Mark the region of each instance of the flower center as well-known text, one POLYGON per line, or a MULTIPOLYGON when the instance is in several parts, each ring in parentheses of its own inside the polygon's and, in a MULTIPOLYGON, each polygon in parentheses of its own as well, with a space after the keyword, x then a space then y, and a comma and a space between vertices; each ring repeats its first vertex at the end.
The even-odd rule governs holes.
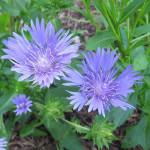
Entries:
POLYGON ((46 73, 50 72, 51 69, 52 71, 52 59, 50 59, 45 56, 41 57, 39 57, 35 66, 36 67, 35 70, 36 68, 39 72, 46 73))
POLYGON ((105 101, 112 100, 115 96, 119 95, 117 94, 118 86, 119 86, 118 82, 114 81, 113 77, 109 76, 109 74, 108 74, 105 76, 100 76, 98 73, 94 73, 96 74, 86 76, 87 80, 87 82, 83 85, 81 85, 80 91, 81 89, 83 93, 89 98, 95 97, 96 98, 99 100, 105 101))
POLYGON ((17 106, 20 108, 24 108, 25 107, 25 103, 23 102, 17 106))
POLYGON ((104 99, 106 94, 107 94, 107 85, 104 83, 100 83, 96 85, 95 85, 93 89, 94 95, 97 97, 102 97, 100 98, 104 99))

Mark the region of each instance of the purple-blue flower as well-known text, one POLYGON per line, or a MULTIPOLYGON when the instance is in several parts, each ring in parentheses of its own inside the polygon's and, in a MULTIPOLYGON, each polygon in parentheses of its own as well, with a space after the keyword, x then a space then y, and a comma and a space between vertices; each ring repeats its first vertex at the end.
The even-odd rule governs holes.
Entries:
POLYGON ((40 23, 38 19, 36 19, 36 25, 34 25, 32 19, 31 22, 31 28, 27 25, 25 25, 26 30, 29 32, 30 36, 30 40, 28 40, 24 33, 22 29, 22 36, 19 35, 15 33, 13 33, 14 38, 8 38, 8 41, 4 40, 3 42, 7 48, 8 49, 3 49, 3 50, 7 55, 2 56, 3 59, 9 59, 14 65, 11 70, 21 74, 23 75, 19 78, 19 81, 24 81, 22 80, 28 79, 29 81, 33 81, 33 84, 37 83, 42 87, 50 87, 50 86, 54 81, 54 79, 60 80, 60 76, 63 76, 67 65, 71 63, 71 59, 78 56, 76 53, 79 47, 79 44, 70 44, 73 42, 72 35, 71 33, 69 36, 69 31, 65 32, 67 33, 62 33, 63 29, 59 30, 56 34, 55 29, 51 22, 48 22, 47 26, 45 28, 45 23, 43 18, 40 23))
POLYGON ((0 138, 0 150, 7 150, 4 148, 8 146, 7 145, 6 137, 2 137, 4 138, 0 138))
POLYGON ((78 111, 80 111, 84 105, 89 105, 88 112, 92 111, 93 110, 98 110, 99 114, 102 114, 105 118, 105 110, 106 110, 110 111, 110 107, 111 105, 115 107, 120 107, 124 110, 128 108, 135 108, 129 104, 125 102, 128 94, 134 92, 134 90, 130 88, 137 82, 135 81, 142 79, 142 77, 140 76, 136 76, 141 72, 133 72, 132 67, 130 64, 119 76, 118 74, 117 76, 119 68, 118 70, 114 65, 118 59, 120 54, 116 55, 116 51, 114 49, 111 53, 109 49, 106 50, 102 49, 101 51, 99 47, 95 55, 91 50, 87 55, 83 53, 85 57, 86 61, 82 61, 83 65, 78 65, 82 68, 83 72, 82 74, 78 72, 79 71, 70 68, 67 74, 67 77, 63 78, 68 81, 70 81, 68 83, 64 83, 64 85, 69 86, 78 86, 79 88, 79 92, 72 92, 68 91, 73 95, 67 98, 71 100, 71 104, 75 104, 74 109, 78 108, 78 111))
POLYGON ((31 112, 30 108, 32 105, 32 101, 28 100, 30 99, 30 97, 26 98, 27 97, 23 94, 21 94, 17 97, 16 95, 14 100, 13 98, 12 100, 14 104, 16 104, 17 109, 13 112, 16 112, 16 115, 22 115, 20 114, 25 113, 26 115, 27 111, 31 112))

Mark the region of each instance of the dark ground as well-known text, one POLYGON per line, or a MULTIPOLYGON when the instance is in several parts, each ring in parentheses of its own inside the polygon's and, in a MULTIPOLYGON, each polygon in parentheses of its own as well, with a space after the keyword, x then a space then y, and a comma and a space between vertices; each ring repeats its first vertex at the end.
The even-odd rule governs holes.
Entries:
MULTIPOLYGON (((55 142, 51 135, 49 133, 49 136, 36 138, 31 136, 24 138, 20 138, 19 133, 20 127, 21 129, 20 125, 16 124, 13 135, 9 144, 9 150, 56 150, 55 142)), ((76 30, 85 30, 85 32, 81 37, 80 35, 80 40, 82 43, 80 49, 83 50, 85 49, 85 44, 88 39, 95 33, 95 27, 90 23, 86 23, 85 24, 86 20, 81 14, 77 12, 72 10, 67 10, 69 11, 63 11, 60 16, 60 18, 63 24, 63 28, 67 29, 76 30), (73 19, 78 19, 76 20, 71 20, 73 19)), ((139 146, 129 149, 123 149, 121 148, 121 144, 125 135, 125 128, 129 126, 134 125, 138 123, 141 117, 140 112, 139 110, 135 110, 135 113, 121 126, 114 132, 114 135, 120 140, 116 141, 113 141, 110 145, 110 146, 109 150, 141 150, 143 149, 139 146)), ((92 126, 96 112, 87 113, 87 109, 85 107, 81 112, 74 111, 70 113, 66 113, 66 119, 70 119, 74 116, 81 120, 81 124, 83 125, 92 126)), ((97 150, 97 146, 93 146, 92 140, 85 140, 81 139, 81 142, 85 150, 97 150)), ((77 7, 84 9, 83 4, 79 1, 75 3, 77 7)), ((101 29, 105 29, 104 25, 102 23, 101 28, 101 29)), ((47 130, 43 127, 40 127, 40 129, 47 130)), ((94 7, 91 7, 91 10, 94 11, 94 7)), ((108 150, 105 148, 101 149, 104 150, 108 150)))

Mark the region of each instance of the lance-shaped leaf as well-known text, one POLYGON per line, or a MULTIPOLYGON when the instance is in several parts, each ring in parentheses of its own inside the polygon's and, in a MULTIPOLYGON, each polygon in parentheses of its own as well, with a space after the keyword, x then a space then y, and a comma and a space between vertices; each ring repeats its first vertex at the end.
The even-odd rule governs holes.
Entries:
POLYGON ((140 8, 141 8, 144 3, 145 0, 133 0, 125 9, 121 17, 120 18, 119 24, 120 23, 121 23, 131 16, 133 14, 140 8))
POLYGON ((21 11, 17 10, 17 8, 16 8, 12 5, 11 5, 5 1, 4 0, 0 0, 0 5, 5 12, 6 12, 11 16, 19 16, 20 12, 21 11))
POLYGON ((15 89, 12 89, 10 90, 2 96, 0 98, 0 115, 4 114, 5 113, 11 108, 13 104, 12 99, 15 94, 15 89))
POLYGON ((96 50, 98 47, 102 47, 100 48, 108 46, 112 43, 117 39, 116 37, 112 32, 108 31, 103 31, 105 32, 98 33, 89 39, 86 44, 86 49, 92 50, 96 50))

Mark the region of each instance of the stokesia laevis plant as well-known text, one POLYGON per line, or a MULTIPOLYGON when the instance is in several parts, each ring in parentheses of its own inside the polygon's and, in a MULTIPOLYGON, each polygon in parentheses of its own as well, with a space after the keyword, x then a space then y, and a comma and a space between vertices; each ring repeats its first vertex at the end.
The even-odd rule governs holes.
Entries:
POLYGON ((2 137, 4 138, 0 138, 0 150, 7 150, 4 148, 8 146, 7 145, 6 137, 2 137))
POLYGON ((32 101, 28 100, 30 99, 30 97, 26 98, 27 97, 23 94, 21 94, 17 97, 16 95, 14 100, 13 98, 12 100, 15 105, 16 104, 17 109, 13 112, 16 112, 16 115, 22 115, 20 114, 25 113, 26 115, 27 111, 31 112, 30 106, 31 108, 32 104, 32 101))
POLYGON ((68 91, 73 95, 67 98, 71 100, 71 104, 75 104, 74 109, 78 108, 78 111, 80 111, 84 105, 89 105, 88 112, 92 110, 98 110, 99 114, 102 114, 105 118, 105 110, 106 110, 110 111, 110 107, 111 105, 115 107, 120 107, 124 110, 128 108, 135 108, 129 104, 125 102, 128 94, 134 92, 134 90, 130 88, 136 83, 136 80, 140 80, 144 77, 138 76, 137 75, 141 72, 133 72, 132 68, 132 65, 130 65, 118 76, 116 75, 119 69, 117 69, 114 65, 118 59, 120 54, 119 54, 115 56, 116 52, 114 49, 111 53, 109 48, 108 50, 107 48, 107 52, 103 49, 98 48, 96 54, 95 54, 91 51, 89 51, 89 55, 83 54, 85 57, 86 61, 82 61, 83 65, 77 65, 82 68, 83 72, 83 74, 79 73, 77 70, 73 69, 69 69, 67 76, 69 76, 63 79, 69 81, 69 83, 64 83, 64 85, 69 86, 78 86, 79 88, 79 92, 72 92, 68 91))
POLYGON ((63 29, 59 30, 55 35, 55 29, 51 22, 48 22, 48 23, 45 29, 45 23, 43 18, 40 23, 38 19, 36 19, 36 25, 34 25, 32 19, 31 22, 31 28, 27 25, 25 25, 25 27, 30 34, 32 38, 29 42, 22 29, 22 36, 19 35, 15 33, 13 33, 14 38, 8 38, 8 41, 4 40, 3 42, 7 48, 8 49, 3 49, 3 50, 7 55, 2 56, 3 59, 9 59, 14 65, 11 70, 21 74, 23 75, 19 78, 19 81, 22 81, 26 79, 27 79, 34 82, 32 84, 37 83, 42 87, 49 87, 53 83, 55 79, 59 80, 61 75, 62 76, 63 76, 67 65, 71 63, 71 59, 78 56, 76 53, 79 47, 79 44, 70 44, 73 42, 72 35, 71 33, 69 36, 69 29, 66 33, 62 34, 63 29))

